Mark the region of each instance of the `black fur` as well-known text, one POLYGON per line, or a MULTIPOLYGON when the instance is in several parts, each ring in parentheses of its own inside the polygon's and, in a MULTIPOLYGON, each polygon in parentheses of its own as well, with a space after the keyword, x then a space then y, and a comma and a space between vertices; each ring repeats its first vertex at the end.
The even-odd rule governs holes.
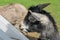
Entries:
POLYGON ((46 15, 49 19, 52 22, 53 26, 49 24, 49 25, 43 25, 43 24, 41 24, 41 21, 39 21, 37 20, 33 17, 32 14, 28 11, 28 14, 26 16, 24 20, 25 25, 28 25, 29 26, 29 29, 27 29, 30 32, 31 31, 31 32, 34 32, 34 31, 42 34, 41 35, 40 38, 38 40, 59 40, 58 30, 57 30, 56 22, 54 21, 53 17, 48 12, 45 11, 46 10, 40 9, 40 7, 38 7, 38 5, 37 6, 33 6, 29 8, 28 10, 31 10, 32 12, 36 12, 37 13, 43 14, 46 15), (49 31, 46 32, 49 32, 50 30, 52 30, 53 32, 51 32, 51 34, 48 33, 43 34, 46 30, 49 30, 49 31), (52 27, 52 29, 46 29, 46 27, 49 28, 51 26, 52 27), (50 25, 50 26, 49 25, 50 25), (54 29, 54 30, 53 29, 54 29))

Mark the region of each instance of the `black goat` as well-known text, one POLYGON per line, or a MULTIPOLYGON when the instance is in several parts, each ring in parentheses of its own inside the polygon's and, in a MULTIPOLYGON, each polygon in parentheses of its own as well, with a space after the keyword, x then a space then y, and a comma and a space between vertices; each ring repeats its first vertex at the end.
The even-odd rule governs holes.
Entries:
POLYGON ((49 5, 49 3, 47 4, 42 4, 35 6, 29 7, 31 8, 27 9, 31 11, 28 11, 28 13, 25 18, 23 23, 24 25, 22 28, 25 30, 23 31, 33 32, 37 32, 41 34, 40 38, 37 40, 59 40, 59 36, 57 28, 56 23, 53 18, 49 13, 42 9, 45 7, 49 5))

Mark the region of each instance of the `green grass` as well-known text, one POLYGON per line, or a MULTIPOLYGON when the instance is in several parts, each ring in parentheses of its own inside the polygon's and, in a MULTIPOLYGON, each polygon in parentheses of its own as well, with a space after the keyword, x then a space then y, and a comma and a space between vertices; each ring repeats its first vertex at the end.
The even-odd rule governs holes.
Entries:
POLYGON ((12 3, 18 3, 22 4, 27 8, 28 8, 33 5, 36 5, 42 3, 40 4, 45 3, 50 3, 52 4, 45 8, 45 10, 46 10, 51 13, 51 14, 54 18, 57 24, 59 31, 60 29, 60 0, 0 0, 0 5, 4 5, 12 3))

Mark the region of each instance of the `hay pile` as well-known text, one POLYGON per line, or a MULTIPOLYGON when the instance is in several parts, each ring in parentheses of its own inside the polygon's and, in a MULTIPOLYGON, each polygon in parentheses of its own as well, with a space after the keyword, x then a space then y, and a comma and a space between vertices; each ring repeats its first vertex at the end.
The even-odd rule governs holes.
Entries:
POLYGON ((9 5, 1 6, 0 9, 0 15, 2 15, 4 17, 12 24, 18 29, 19 29, 20 22, 22 21, 27 13, 27 10, 23 5, 19 4, 11 4, 9 5))

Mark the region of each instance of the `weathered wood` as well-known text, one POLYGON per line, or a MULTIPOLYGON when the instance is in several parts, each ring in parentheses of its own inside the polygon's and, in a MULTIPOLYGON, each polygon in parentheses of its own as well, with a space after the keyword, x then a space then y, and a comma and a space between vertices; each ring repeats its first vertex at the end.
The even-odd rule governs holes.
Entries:
POLYGON ((0 40, 14 40, 12 39, 1 30, 0 31, 0 40))
MULTIPOLYGON (((11 24, 5 19, 3 19, 5 18, 0 15, 0 30, 1 30, 7 35, 11 38, 13 39, 22 40, 30 40, 27 38, 20 32, 15 28, 14 28, 12 24, 11 24)), ((1 35, 1 34, 0 33, 0 35, 1 35)))

